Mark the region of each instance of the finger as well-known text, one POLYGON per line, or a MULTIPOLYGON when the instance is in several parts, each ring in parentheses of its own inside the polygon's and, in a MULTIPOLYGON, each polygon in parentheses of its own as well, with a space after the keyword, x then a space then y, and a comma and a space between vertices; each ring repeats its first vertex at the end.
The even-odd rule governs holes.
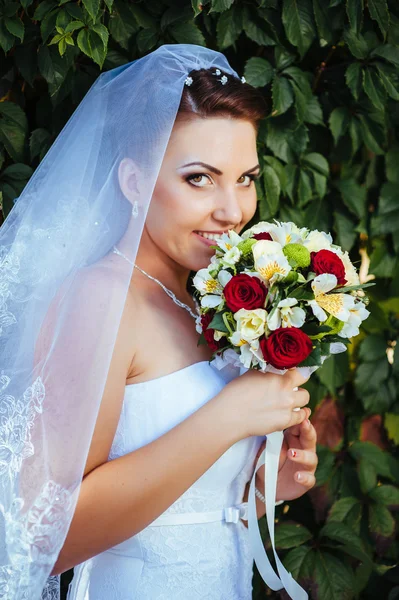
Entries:
POLYGON ((289 422, 287 427, 291 427, 298 424, 302 423, 307 417, 307 413, 305 409, 301 407, 299 411, 291 411, 291 418, 289 422))
POLYGON ((318 458, 316 453, 309 450, 300 449, 296 448, 290 448, 287 454, 288 458, 294 462, 297 462, 304 466, 310 470, 316 470, 318 463, 318 458))
POLYGON ((316 479, 314 475, 311 473, 304 471, 299 471, 295 473, 295 480, 298 484, 299 483, 309 489, 313 487, 316 483, 316 479))
MULTIPOLYGON (((295 438, 299 438, 301 436, 303 429, 303 425, 306 421, 306 418, 303 422, 296 425, 291 426, 290 428, 285 430, 285 434, 288 438, 291 436, 295 438)), ((311 413, 311 409, 310 408, 306 406, 303 410, 307 411, 307 419, 309 419, 311 413)))
POLYGON ((312 424, 308 417, 300 424, 300 443, 303 449, 310 449, 314 450, 316 448, 317 438, 317 433, 315 428, 312 424))
POLYGON ((288 370, 285 376, 288 376, 293 385, 293 387, 302 385, 307 382, 310 376, 305 377, 301 372, 301 371, 296 368, 288 370))
POLYGON ((294 407, 296 408, 300 407, 301 408, 305 406, 308 404, 310 399, 309 394, 305 389, 299 388, 298 391, 295 391, 292 396, 294 400, 294 407))

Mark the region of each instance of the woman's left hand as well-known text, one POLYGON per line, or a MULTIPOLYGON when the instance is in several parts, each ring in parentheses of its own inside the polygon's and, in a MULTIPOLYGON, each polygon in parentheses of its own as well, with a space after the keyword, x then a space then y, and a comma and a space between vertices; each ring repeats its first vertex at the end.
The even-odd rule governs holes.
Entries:
MULTIPOLYGON (((276 495, 276 501, 283 500, 292 500, 301 496, 311 489, 316 484, 315 473, 318 462, 316 450, 317 433, 314 427, 307 418, 301 423, 285 430, 279 461, 279 466, 276 495)), ((264 490, 264 481, 265 471, 264 466, 257 472, 256 484, 259 490, 264 490)), ((258 452, 255 465, 259 456, 265 447, 265 441, 258 452)))

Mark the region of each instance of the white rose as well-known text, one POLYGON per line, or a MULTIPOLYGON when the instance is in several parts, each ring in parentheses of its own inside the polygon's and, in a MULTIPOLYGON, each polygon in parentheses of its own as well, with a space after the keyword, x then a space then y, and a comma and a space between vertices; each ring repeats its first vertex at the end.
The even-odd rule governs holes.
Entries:
POLYGON ((331 250, 332 238, 330 234, 326 234, 325 232, 321 232, 317 230, 312 230, 309 234, 304 240, 303 243, 307 248, 311 252, 317 252, 323 249, 331 250))

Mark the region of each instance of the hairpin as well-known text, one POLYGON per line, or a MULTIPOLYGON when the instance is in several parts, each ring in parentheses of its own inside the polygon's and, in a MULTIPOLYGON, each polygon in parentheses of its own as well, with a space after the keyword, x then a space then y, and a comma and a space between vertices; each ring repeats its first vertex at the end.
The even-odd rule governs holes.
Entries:
MULTIPOLYGON (((191 86, 193 82, 193 78, 191 76, 187 76, 185 80, 185 85, 190 86, 191 86)), ((224 74, 219 80, 223 86, 224 85, 228 82, 228 77, 224 74)), ((214 73, 212 74, 217 76, 221 75, 221 71, 217 68, 214 73)), ((240 78, 241 83, 246 83, 246 80, 244 76, 240 78)))
POLYGON ((185 85, 190 86, 193 82, 193 78, 189 76, 185 79, 185 85))

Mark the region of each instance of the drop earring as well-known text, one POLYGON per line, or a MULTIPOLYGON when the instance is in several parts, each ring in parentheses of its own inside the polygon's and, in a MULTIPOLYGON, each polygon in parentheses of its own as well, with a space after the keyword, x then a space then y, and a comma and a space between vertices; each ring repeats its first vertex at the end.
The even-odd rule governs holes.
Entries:
POLYGON ((132 213, 133 218, 137 218, 138 214, 138 202, 136 199, 133 204, 132 213))

